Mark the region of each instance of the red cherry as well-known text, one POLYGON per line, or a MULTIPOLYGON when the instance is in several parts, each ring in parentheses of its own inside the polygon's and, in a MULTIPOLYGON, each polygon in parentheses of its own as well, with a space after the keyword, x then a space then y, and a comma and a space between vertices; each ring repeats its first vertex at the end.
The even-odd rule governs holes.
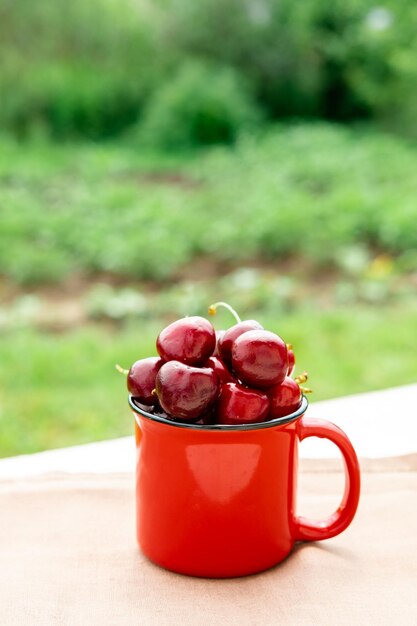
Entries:
POLYGON ((159 357, 149 357, 137 361, 132 365, 127 375, 127 387, 132 396, 141 403, 149 407, 155 404, 156 399, 152 392, 155 388, 155 384, 156 376, 163 362, 159 357))
POLYGON ((232 366, 239 379, 248 386, 264 388, 281 383, 284 379, 286 375, 288 367, 287 347, 284 341, 277 335, 271 332, 264 330, 253 330, 244 333, 234 341, 232 349, 232 366))
POLYGON ((192 420, 203 415, 214 402, 218 396, 220 389, 219 379, 213 369, 191 367, 177 361, 170 361, 162 365, 156 377, 156 389, 158 400, 164 411, 174 418, 186 420, 192 420))
POLYGON ((216 337, 216 345, 213 354, 213 356, 218 357, 220 357, 219 347, 219 343, 226 331, 224 330, 217 330, 215 331, 216 337))
POLYGON ((229 382, 237 382, 236 378, 233 376, 221 359, 220 359, 212 355, 206 362, 204 366, 212 368, 216 373, 219 379, 222 384, 229 382))
POLYGON ((236 339, 244 333, 255 330, 262 330, 263 328, 256 320, 246 320, 236 324, 228 329, 220 339, 218 343, 218 348, 221 357, 225 363, 230 364, 232 356, 231 353, 233 344, 236 339))
POLYGON ((210 407, 200 418, 199 420, 195 422, 196 424, 201 425, 210 425, 216 423, 216 413, 214 407, 210 407))
POLYGON ((217 405, 218 423, 223 424, 240 424, 262 422, 267 417, 269 410, 269 400, 266 394, 254 389, 250 389, 238 383, 226 383, 222 388, 219 400, 217 405))
POLYGON ((302 393, 299 386, 295 380, 287 376, 282 383, 271 388, 267 391, 270 401, 270 410, 269 419, 274 419, 288 415, 296 411, 300 406, 302 397, 302 393))
POLYGON ((294 370, 295 366, 295 355, 291 347, 289 349, 287 344, 288 364, 287 376, 291 376, 294 370))
POLYGON ((208 357, 212 355, 216 344, 216 339, 214 327, 209 321, 201 317, 195 316, 180 319, 167 326, 158 336, 156 346, 159 354, 164 361, 176 360, 189 365, 200 365, 204 363, 208 357))

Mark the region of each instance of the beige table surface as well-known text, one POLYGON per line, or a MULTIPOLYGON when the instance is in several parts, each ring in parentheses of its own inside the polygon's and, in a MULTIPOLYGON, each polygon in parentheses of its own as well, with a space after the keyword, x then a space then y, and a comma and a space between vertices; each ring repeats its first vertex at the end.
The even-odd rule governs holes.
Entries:
MULTIPOLYGON (((417 623, 417 530, 416 507, 417 485, 417 454, 406 457, 363 462, 363 489, 357 516, 350 527, 338 537, 319 543, 299 544, 283 563, 264 573, 239 579, 219 580, 196 579, 168 572, 150 563, 136 548, 134 532, 134 475, 128 473, 118 474, 50 475, 46 477, 0 481, 0 625, 5 626, 195 626, 271 626, 281 624, 290 626, 413 625, 417 623)), ((304 514, 322 516, 337 506, 343 477, 333 461, 308 460, 302 463, 299 510, 304 514)))

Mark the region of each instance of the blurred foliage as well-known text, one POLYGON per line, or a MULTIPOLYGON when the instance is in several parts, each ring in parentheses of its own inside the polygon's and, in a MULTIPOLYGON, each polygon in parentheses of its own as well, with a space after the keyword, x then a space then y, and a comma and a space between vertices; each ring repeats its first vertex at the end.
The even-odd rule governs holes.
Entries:
MULTIPOLYGON (((352 274, 351 270, 325 275, 320 271, 312 272, 300 264, 294 264, 291 271, 282 272, 272 264, 261 269, 250 265, 240 267, 216 278, 199 278, 179 280, 165 285, 159 284, 156 290, 153 285, 136 282, 119 286, 101 282, 87 283, 63 296, 58 288, 44 292, 40 289, 24 294, 19 292, 0 305, 0 333, 23 328, 33 328, 51 331, 65 331, 77 326, 92 322, 111 323, 112 327, 123 327, 133 321, 149 323, 156 317, 160 319, 170 319, 174 310, 178 316, 186 316, 192 312, 203 316, 207 314, 207 303, 220 299, 232 301, 238 310, 249 311, 252 316, 278 317, 305 311, 329 310, 339 306, 385 306, 392 305, 417 307, 417 274, 401 274, 391 258, 384 254, 370 259, 361 270, 352 274)), ((346 249, 346 257, 355 255, 355 249, 346 249)))
POLYGON ((417 92, 417 6, 414 0, 385 0, 380 6, 369 0, 302 0, 198 0, 71 0, 1 0, 0 9, 0 128, 21 135, 109 137, 141 122, 145 106, 144 127, 159 144, 232 140, 240 127, 244 128, 253 108, 247 93, 252 91, 265 117, 299 116, 341 120, 368 118, 378 120, 398 131, 416 136, 417 92), (200 76, 195 68, 203 62, 200 76))
POLYGON ((323 123, 310 125, 279 126, 264 135, 242 137, 234 148, 212 148, 199 154, 165 156, 160 153, 139 153, 134 146, 94 145, 60 146, 37 142, 27 144, 24 150, 13 140, 0 140, 0 272, 20 283, 58 281, 77 271, 86 274, 105 272, 131 277, 163 281, 176 276, 181 268, 198 256, 214 258, 221 263, 243 264, 254 257, 268 259, 307 258, 312 265, 331 265, 353 270, 364 263, 369 255, 384 251, 395 257, 395 263, 405 271, 416 270, 417 231, 415 227, 417 212, 417 151, 403 140, 363 129, 357 131, 323 123))
POLYGON ((260 101, 272 117, 288 116, 315 117, 342 120, 370 117, 383 120, 393 127, 415 133, 417 62, 417 6, 413 0, 385 0, 381 6, 370 0, 305 0, 298 2, 289 0, 227 0, 227 11, 223 0, 203 0, 193 3, 188 0, 159 0, 160 11, 159 22, 162 33, 173 49, 185 55, 196 55, 227 63, 241 70, 253 82, 260 101))
POLYGON ((138 138, 141 143, 161 148, 172 149, 191 148, 196 145, 206 145, 220 143, 233 143, 240 133, 254 126, 260 118, 260 114, 252 99, 248 88, 244 86, 244 80, 234 69, 194 61, 190 61, 180 66, 169 82, 162 83, 149 100, 143 114, 143 119, 139 126, 138 138))
POLYGON ((87 295, 84 303, 87 315, 93 319, 108 319, 118 321, 133 318, 140 319, 151 315, 148 304, 147 298, 137 290, 129 287, 115 288, 105 283, 96 283, 87 295))
POLYGON ((150 87, 153 71, 151 34, 140 9, 140 3, 132 0, 95 0, 88 2, 81 0, 35 0, 2 0, 0 8, 0 126, 20 136, 30 134, 56 137, 71 136, 104 137, 116 134, 135 121, 146 94, 150 87))

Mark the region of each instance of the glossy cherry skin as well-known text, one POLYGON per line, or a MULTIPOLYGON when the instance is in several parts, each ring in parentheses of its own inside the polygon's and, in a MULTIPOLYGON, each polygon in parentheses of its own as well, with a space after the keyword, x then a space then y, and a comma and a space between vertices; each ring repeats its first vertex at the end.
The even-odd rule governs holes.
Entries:
POLYGON ((224 330, 217 330, 215 331, 216 339, 216 345, 213 354, 213 356, 218 357, 220 357, 219 344, 226 331, 224 330))
POLYGON ((210 425, 216 423, 216 419, 217 415, 215 408, 215 404, 207 410, 195 423, 198 425, 210 425))
POLYGON ((216 337, 214 328, 209 321, 201 317, 195 316, 180 319, 174 322, 161 331, 157 339, 156 346, 159 354, 164 361, 176 360, 189 365, 202 365, 213 352, 216 344, 216 337))
POLYGON ((238 382, 236 378, 232 374, 221 359, 212 355, 206 362, 204 366, 212 368, 216 373, 221 383, 224 384, 228 382, 238 382))
POLYGON ((287 351, 288 357, 288 365, 287 376, 291 376, 294 370, 295 366, 295 355, 292 349, 288 349, 287 351))
POLYGON ((156 375, 164 362, 158 357, 149 357, 137 361, 130 367, 127 377, 127 387, 132 396, 141 403, 147 406, 151 406, 155 404, 156 397, 151 393, 155 388, 156 375))
POLYGON ((265 420, 269 412, 269 400, 266 394, 254 389, 250 389, 238 383, 227 383, 222 386, 221 393, 217 405, 217 421, 221 424, 240 424, 261 422, 265 420))
POLYGON ((270 408, 269 419, 274 419, 288 415, 296 411, 300 406, 302 398, 302 394, 299 386, 295 380, 287 376, 282 383, 271 388, 267 391, 270 402, 270 408))
POLYGON ((228 329, 218 341, 218 350, 223 361, 228 364, 231 364, 232 354, 232 347, 235 340, 244 333, 254 330, 262 330, 263 328, 256 320, 246 320, 236 324, 228 329))
POLYGON ((212 368, 198 368, 186 365, 177 361, 170 361, 162 365, 156 377, 156 389, 158 400, 163 410, 173 418, 185 420, 193 420, 202 416, 214 402, 219 395, 220 383, 217 375, 212 368))
POLYGON ((284 341, 277 335, 271 332, 264 330, 253 330, 245 333, 240 336, 234 341, 232 349, 232 367, 238 378, 246 385, 257 388, 266 388, 278 384, 283 381, 287 373, 288 367, 287 347, 284 341))

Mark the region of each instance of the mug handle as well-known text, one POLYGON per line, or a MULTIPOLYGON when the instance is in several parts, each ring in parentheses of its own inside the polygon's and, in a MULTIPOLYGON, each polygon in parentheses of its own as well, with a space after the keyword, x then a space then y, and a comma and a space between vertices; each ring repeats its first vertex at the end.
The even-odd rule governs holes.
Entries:
POLYGON ((336 425, 326 420, 302 417, 297 423, 297 432, 300 442, 309 437, 315 437, 326 438, 333 442, 340 450, 343 456, 345 472, 345 488, 341 502, 337 510, 326 519, 320 521, 311 519, 298 515, 295 520, 295 541, 314 541, 327 539, 336 536, 347 528, 353 519, 358 506, 360 491, 360 471, 358 459, 353 447, 346 434, 336 425))

